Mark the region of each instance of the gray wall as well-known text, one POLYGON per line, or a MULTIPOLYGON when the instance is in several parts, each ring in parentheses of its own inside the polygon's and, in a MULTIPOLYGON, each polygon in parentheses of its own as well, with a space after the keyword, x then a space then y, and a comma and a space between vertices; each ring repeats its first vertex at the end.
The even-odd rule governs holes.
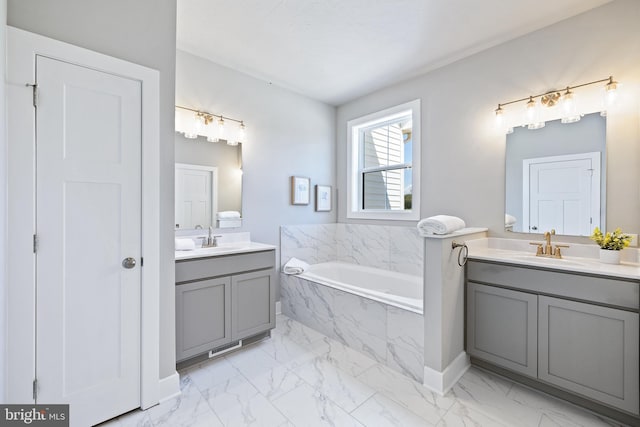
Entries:
POLYGON ((205 137, 200 136, 196 139, 186 139, 183 134, 175 133, 175 162, 205 166, 214 166, 218 168, 218 211, 242 211, 242 173, 238 169, 241 165, 242 144, 235 146, 230 146, 223 142, 207 142, 205 137))
POLYGON ((310 177, 312 186, 319 184, 335 185, 335 108, 222 66, 182 51, 178 51, 176 61, 176 104, 244 120, 247 127, 247 140, 243 145, 243 227, 234 231, 250 231, 252 240, 279 246, 279 225, 292 224, 327 223, 336 221, 335 209, 327 213, 314 212, 314 201, 306 206, 294 206, 290 204, 289 176, 296 175, 310 177))
MULTIPOLYGON (((632 234, 640 232, 640 128, 639 124, 640 50, 640 2, 633 0, 617 0, 604 6, 464 59, 416 78, 381 90, 340 106, 337 112, 337 180, 340 193, 339 207, 346 205, 346 122, 351 119, 417 98, 422 98, 422 156, 421 217, 447 212, 462 217, 469 226, 489 226, 491 235, 514 237, 519 235, 504 232, 505 135, 495 128, 493 112, 497 104, 568 85, 578 84, 614 75, 617 80, 624 83, 618 105, 607 118, 607 156, 610 167, 607 179, 608 225, 616 224, 632 234)), ((347 222, 344 208, 337 213, 339 222, 347 222)))
POLYGON ((505 212, 517 217, 517 221, 512 230, 522 232, 523 206, 523 160, 542 157, 595 152, 601 152, 601 200, 605 205, 606 152, 605 148, 606 134, 606 119, 598 113, 593 113, 584 116, 579 122, 568 124, 562 124, 559 120, 549 121, 543 129, 531 130, 521 127, 515 128, 512 134, 507 135, 506 152, 505 212))
POLYGON ((60 0, 52 1, 30 0, 8 0, 8 24, 29 31, 152 68, 160 71, 160 170, 161 178, 159 184, 161 190, 160 207, 160 263, 161 267, 160 300, 160 379, 175 373, 174 268, 174 242, 173 238, 174 216, 174 116, 176 20, 176 0, 110 0, 60 0))
POLYGON ((6 317, 7 310, 5 309, 6 299, 6 247, 7 243, 6 228, 6 189, 7 181, 6 170, 7 148, 6 143, 5 90, 6 34, 5 29, 6 25, 6 0, 0 0, 0 151, 1 155, 0 166, 0 308, 1 312, 0 317, 0 402, 4 402, 6 390, 5 372, 6 368, 5 364, 6 338, 6 317))

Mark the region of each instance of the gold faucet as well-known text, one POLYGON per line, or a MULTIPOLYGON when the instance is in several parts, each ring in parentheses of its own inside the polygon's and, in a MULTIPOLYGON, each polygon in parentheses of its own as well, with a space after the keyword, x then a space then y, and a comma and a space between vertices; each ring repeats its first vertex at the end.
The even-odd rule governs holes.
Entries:
POLYGON ((557 244, 554 248, 551 242, 551 236, 555 235, 555 231, 556 230, 552 229, 544 233, 545 243, 543 248, 543 243, 533 242, 529 243, 532 245, 537 245, 536 256, 545 257, 555 258, 562 259, 561 248, 568 248, 568 245, 561 245, 557 244))

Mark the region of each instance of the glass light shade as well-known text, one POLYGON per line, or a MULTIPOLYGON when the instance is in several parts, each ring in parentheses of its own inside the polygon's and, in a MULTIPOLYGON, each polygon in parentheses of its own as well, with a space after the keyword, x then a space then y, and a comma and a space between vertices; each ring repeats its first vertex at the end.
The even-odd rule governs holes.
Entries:
POLYGON ((561 123, 565 124, 578 122, 581 118, 581 114, 577 113, 577 109, 574 94, 568 88, 562 98, 562 109, 563 111, 561 119, 561 123))
POLYGON ((610 106, 614 104, 617 98, 617 85, 615 82, 613 85, 609 84, 606 87, 605 93, 605 97, 606 105, 610 106))
POLYGON ((238 129, 237 140, 237 142, 242 143, 244 143, 246 138, 246 130, 245 126, 243 122, 241 122, 238 129))
POLYGON ((530 98, 526 105, 526 111, 525 115, 527 122, 528 123, 532 123, 536 121, 538 114, 538 110, 536 102, 534 101, 532 97, 530 97, 530 98))
POLYGON ((224 135, 224 131, 225 123, 221 116, 221 118, 218 121, 218 129, 217 127, 218 135, 218 140, 219 140, 223 139, 224 135))
POLYGON ((540 112, 538 103, 531 97, 530 98, 526 105, 526 114, 525 112, 527 127, 529 130, 533 130, 543 128, 545 125, 545 121, 540 119, 540 112))
POLYGON ((503 125, 504 121, 504 109, 500 106, 502 105, 498 105, 498 107, 495 111, 496 126, 500 129, 503 125))

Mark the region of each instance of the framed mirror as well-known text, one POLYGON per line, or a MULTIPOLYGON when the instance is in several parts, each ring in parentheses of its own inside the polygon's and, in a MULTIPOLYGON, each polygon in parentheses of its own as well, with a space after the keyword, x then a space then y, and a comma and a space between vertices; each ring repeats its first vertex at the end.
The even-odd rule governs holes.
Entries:
POLYGON ((175 176, 175 228, 182 230, 190 230, 200 228, 206 229, 210 226, 218 228, 240 227, 242 212, 242 145, 228 145, 224 142, 208 142, 203 136, 196 139, 186 139, 183 134, 176 133, 175 150, 176 171, 175 176))
POLYGON ((589 236, 596 226, 603 228, 606 222, 606 119, 598 113, 584 115, 579 122, 562 124, 559 120, 547 122, 544 128, 532 130, 521 127, 515 128, 513 133, 507 135, 506 150, 505 193, 505 230, 526 233, 541 233, 555 228, 557 234, 583 236, 589 236))

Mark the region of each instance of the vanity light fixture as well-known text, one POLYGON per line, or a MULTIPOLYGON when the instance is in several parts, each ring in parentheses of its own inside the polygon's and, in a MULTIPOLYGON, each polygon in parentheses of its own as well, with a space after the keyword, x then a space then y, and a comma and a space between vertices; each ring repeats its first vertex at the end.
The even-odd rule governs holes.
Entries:
POLYGON ((185 138, 191 139, 195 139, 199 136, 205 136, 208 142, 217 142, 224 141, 229 145, 235 146, 239 143, 244 143, 246 138, 246 128, 243 120, 236 119, 191 108, 176 105, 176 131, 184 134, 185 138), (231 121, 239 124, 237 132, 226 132, 225 127, 225 121, 231 121), (184 117, 184 113, 180 117, 179 110, 195 113, 193 116, 184 117), (215 129, 212 129, 212 125, 215 121, 217 125, 215 129))
MULTIPOLYGON (((562 112, 559 117, 562 123, 573 123, 579 121, 583 114, 580 113, 577 108, 575 95, 573 90, 579 88, 605 82, 605 102, 604 106, 601 110, 601 115, 606 115, 606 108, 614 102, 620 84, 610 76, 610 77, 573 86, 567 86, 564 91, 554 90, 548 91, 544 93, 530 96, 515 100, 498 104, 498 108, 494 110, 497 125, 502 128, 508 133, 513 132, 513 123, 507 123, 505 128, 505 123, 507 115, 507 110, 503 107, 513 104, 524 102, 526 101, 523 121, 523 125, 529 129, 538 129, 545 126, 545 121, 541 117, 541 106, 552 109, 560 103, 562 112)), ((544 117, 552 116, 554 114, 545 112, 544 117)))

